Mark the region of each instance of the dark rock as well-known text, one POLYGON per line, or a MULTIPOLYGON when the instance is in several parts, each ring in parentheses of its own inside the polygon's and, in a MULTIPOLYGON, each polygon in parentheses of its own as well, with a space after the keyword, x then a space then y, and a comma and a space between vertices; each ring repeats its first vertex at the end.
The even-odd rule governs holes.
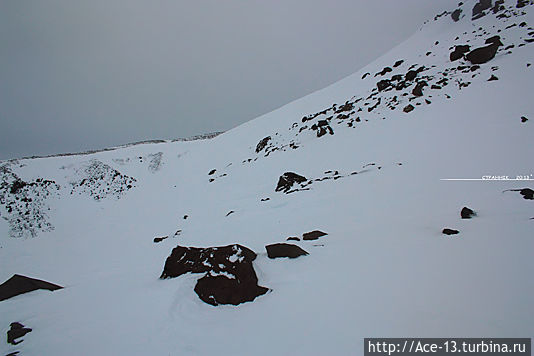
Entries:
POLYGON ((10 193, 13 194, 15 194, 21 189, 27 185, 27 183, 19 179, 16 179, 12 184, 10 189, 10 193))
POLYGON ((498 79, 499 78, 494 75, 493 75, 487 80, 490 81, 497 81, 498 79))
POLYGON ((412 94, 415 96, 422 96, 423 94, 422 89, 426 86, 428 85, 426 81, 422 81, 417 83, 412 91, 412 94))
POLYGON ((405 78, 408 81, 413 81, 416 77, 418 73, 416 70, 411 70, 406 73, 405 78))
POLYGON ((403 65, 401 64, 405 61, 403 60, 400 60, 396 61, 394 65, 392 66, 396 68, 397 67, 401 65, 403 65))
POLYGON ((15 340, 22 337, 28 333, 32 331, 32 329, 30 328, 25 328, 23 324, 16 322, 14 322, 10 324, 11 329, 7 331, 7 342, 13 345, 16 345, 22 342, 24 340, 17 341, 15 340))
POLYGON ((158 237, 154 238, 153 242, 155 243, 159 243, 159 242, 163 241, 163 240, 168 238, 168 236, 161 236, 163 237, 158 237))
POLYGON ((52 291, 64 288, 63 287, 44 281, 27 277, 21 275, 15 274, 7 281, 0 285, 0 301, 2 301, 18 295, 41 289, 52 291))
POLYGON ((457 9, 452 12, 451 17, 452 18, 454 22, 458 22, 459 21, 462 10, 463 9, 457 9))
POLYGON ((493 44, 499 46, 503 46, 503 45, 500 39, 500 36, 496 35, 491 37, 487 39, 486 38, 485 44, 493 44))
POLYGON ((368 72, 366 73, 362 76, 362 79, 364 79, 369 75, 371 74, 368 72))
POLYGON ((198 280, 194 289, 200 299, 211 305, 228 304, 236 305, 253 300, 257 297, 266 293, 269 289, 257 285, 258 280, 252 262, 257 256, 252 250, 237 244, 220 247, 199 248, 178 246, 172 250, 171 254, 167 259, 160 279, 177 277, 186 273, 205 273, 204 277, 198 280))
POLYGON ((226 214, 226 218, 227 217, 235 212, 232 210, 230 211, 226 214))
POLYGON ((285 240, 290 241, 300 241, 300 238, 298 237, 289 237, 285 240))
POLYGON ((469 52, 470 48, 470 46, 468 45, 456 45, 454 51, 450 53, 450 61, 455 61, 461 58, 462 58, 465 53, 469 52))
POLYGON ((442 87, 438 85, 433 84, 431 87, 431 89, 435 89, 439 90, 443 88, 442 87))
POLYGON ((292 244, 280 243, 275 243, 277 244, 272 244, 265 247, 267 251, 268 257, 272 259, 281 257, 296 258, 303 255, 308 255, 308 253, 304 250, 298 246, 292 244))
POLYGON ((315 231, 304 233, 303 236, 303 240, 316 240, 320 237, 327 235, 328 235, 327 233, 317 230, 313 230, 315 231))
POLYGON ((403 111, 406 113, 408 113, 414 110, 414 106, 410 104, 408 105, 405 107, 404 107, 403 111))
POLYGON ((527 0, 517 0, 516 8, 521 8, 528 5, 529 3, 529 1, 527 0))
POLYGON ((448 235, 452 235, 457 234, 460 232, 457 230, 452 229, 448 228, 444 228, 446 229, 443 229, 442 233, 448 235))
POLYGON ((209 175, 213 175, 216 171, 216 169, 212 169, 208 174, 209 175))
POLYGON ((254 273, 254 278, 249 278, 248 280, 244 280, 236 278, 229 278, 224 275, 213 276, 209 274, 207 274, 198 280, 194 290, 201 300, 208 304, 215 306, 223 304, 239 305, 239 304, 252 301, 257 297, 267 293, 269 289, 261 286, 257 285, 257 278, 254 273))
POLYGON ((497 52, 499 45, 495 44, 493 44, 483 47, 477 48, 470 52, 466 55, 466 59, 473 64, 482 64, 487 62, 494 58, 497 52))
POLYGON ((525 188, 518 190, 513 190, 515 191, 519 191, 519 192, 523 197, 525 199, 530 200, 534 200, 534 190, 533 190, 529 188, 525 188))
POLYGON ((275 190, 276 191, 282 191, 287 193, 295 183, 302 183, 308 180, 307 179, 307 178, 292 172, 286 172, 281 176, 280 177, 277 186, 275 190))
POLYGON ((268 201, 271 199, 268 197, 266 198, 262 198, 261 201, 263 202, 268 201))
POLYGON ((472 16, 473 20, 475 20, 483 16, 485 16, 484 15, 483 11, 491 8, 492 6, 492 0, 479 0, 475 5, 473 8, 472 12, 472 16))
POLYGON ((272 137, 268 136, 264 138, 257 144, 256 149, 256 153, 258 153, 265 148, 267 144, 271 138, 272 137))
POLYGON ((391 86, 391 84, 390 80, 385 79, 383 80, 379 80, 381 81, 377 82, 377 87, 379 91, 381 91, 391 86))
POLYGON ((184 215, 183 218, 184 220, 188 218, 188 215, 184 215))
POLYGON ((379 75, 383 76, 384 75, 387 73, 392 72, 392 69, 389 67, 384 67, 382 71, 375 74, 375 77, 379 75))
POLYGON ((528 121, 528 119, 526 117, 522 116, 521 118, 521 122, 524 123, 528 121))
POLYGON ((476 216, 476 213, 471 209, 467 207, 463 207, 460 214, 462 219, 469 219, 474 216, 476 216))

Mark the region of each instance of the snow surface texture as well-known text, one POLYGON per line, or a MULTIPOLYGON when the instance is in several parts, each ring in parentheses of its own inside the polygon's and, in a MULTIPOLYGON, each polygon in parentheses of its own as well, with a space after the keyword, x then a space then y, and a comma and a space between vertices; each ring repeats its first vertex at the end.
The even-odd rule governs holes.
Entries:
POLYGON ((134 145, 97 153, 2 162, 0 183, 0 283, 17 274, 40 279, 65 287, 56 291, 38 290, 0 302, 0 329, 6 334, 14 321, 32 329, 17 346, 0 342, 0 354, 18 351, 25 355, 130 355, 285 354, 290 355, 363 354, 363 337, 534 337, 533 225, 534 202, 520 193, 523 188, 534 188, 531 181, 442 181, 446 178, 479 178, 485 175, 532 176, 534 65, 534 7, 532 1, 507 0, 491 8, 473 12, 475 1, 467 1, 429 21, 412 37, 360 71, 339 82, 209 140, 134 145), (176 245, 202 248, 240 244, 258 254, 253 264, 259 285, 271 290, 250 302, 237 305, 208 305, 193 291, 201 273, 188 273, 172 279, 159 279, 168 256, 176 245), (309 254, 294 258, 268 258, 265 247, 314 230, 328 232, 317 240, 291 241, 309 254), (470 51, 494 44, 496 35, 501 43, 490 60, 476 65, 465 59, 470 51), (274 191, 281 176, 288 171, 306 178, 286 191, 274 191), (450 55, 461 45, 469 45, 469 51, 452 62, 450 55), (460 212, 465 205, 477 213, 470 219, 461 219, 460 212), (459 230, 457 235, 443 235, 444 228, 459 230), (155 244, 154 237, 170 236, 155 244))

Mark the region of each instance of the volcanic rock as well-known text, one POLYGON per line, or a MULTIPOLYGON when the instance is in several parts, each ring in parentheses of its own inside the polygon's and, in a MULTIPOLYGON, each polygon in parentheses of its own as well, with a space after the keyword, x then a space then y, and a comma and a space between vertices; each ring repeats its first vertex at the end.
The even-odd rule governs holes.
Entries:
POLYGON ((280 243, 275 243, 277 244, 272 244, 265 247, 267 251, 268 257, 272 259, 281 257, 296 258, 303 255, 308 255, 308 253, 304 250, 298 246, 292 244, 280 243))

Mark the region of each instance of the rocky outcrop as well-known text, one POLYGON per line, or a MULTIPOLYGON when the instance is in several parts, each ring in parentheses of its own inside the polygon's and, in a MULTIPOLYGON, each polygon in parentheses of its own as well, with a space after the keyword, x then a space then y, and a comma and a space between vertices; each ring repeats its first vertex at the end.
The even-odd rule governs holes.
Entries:
POLYGON ((268 136, 259 141, 259 142, 256 147, 256 153, 258 153, 266 147, 267 143, 271 140, 271 136, 268 136))
POLYGON ((201 248, 177 246, 166 260, 160 279, 174 278, 187 273, 204 273, 203 277, 198 280, 194 289, 200 299, 211 305, 228 304, 236 305, 253 300, 257 297, 266 293, 269 289, 258 285, 258 279, 251 262, 256 258, 256 253, 242 245, 234 244, 229 246, 201 248))
POLYGON ((265 247, 267 251, 268 257, 272 259, 285 257, 290 258, 296 258, 305 255, 309 254, 304 250, 298 246, 292 244, 280 243, 275 243, 277 244, 272 244, 265 247))
POLYGON ((292 172, 286 172, 281 176, 280 177, 277 186, 275 190, 276 192, 281 191, 286 193, 289 192, 293 185, 297 183, 303 183, 307 181, 307 178, 292 172))
POLYGON ((9 279, 7 281, 0 285, 0 301, 2 301, 13 297, 22 294, 41 289, 52 291, 58 290, 63 288, 63 287, 44 281, 16 274, 9 279))
POLYGON ((32 331, 32 330, 33 329, 24 327, 24 325, 18 322, 14 322, 10 324, 10 330, 7 331, 7 342, 10 344, 15 345, 20 344, 23 340, 16 341, 20 338, 32 331))

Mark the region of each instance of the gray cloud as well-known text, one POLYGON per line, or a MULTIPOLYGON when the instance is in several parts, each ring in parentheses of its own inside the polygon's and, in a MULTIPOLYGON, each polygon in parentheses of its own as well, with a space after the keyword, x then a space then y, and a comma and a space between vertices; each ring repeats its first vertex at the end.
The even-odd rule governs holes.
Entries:
POLYGON ((325 86, 354 72, 404 39, 420 27, 424 20, 453 5, 450 1, 402 0, 352 0, 326 1, 310 0, 262 1, 256 0, 140 1, 96 0, 86 1, 53 0, 7 0, 0 3, 0 159, 100 148, 145 139, 185 137, 211 131, 226 130, 325 86))

